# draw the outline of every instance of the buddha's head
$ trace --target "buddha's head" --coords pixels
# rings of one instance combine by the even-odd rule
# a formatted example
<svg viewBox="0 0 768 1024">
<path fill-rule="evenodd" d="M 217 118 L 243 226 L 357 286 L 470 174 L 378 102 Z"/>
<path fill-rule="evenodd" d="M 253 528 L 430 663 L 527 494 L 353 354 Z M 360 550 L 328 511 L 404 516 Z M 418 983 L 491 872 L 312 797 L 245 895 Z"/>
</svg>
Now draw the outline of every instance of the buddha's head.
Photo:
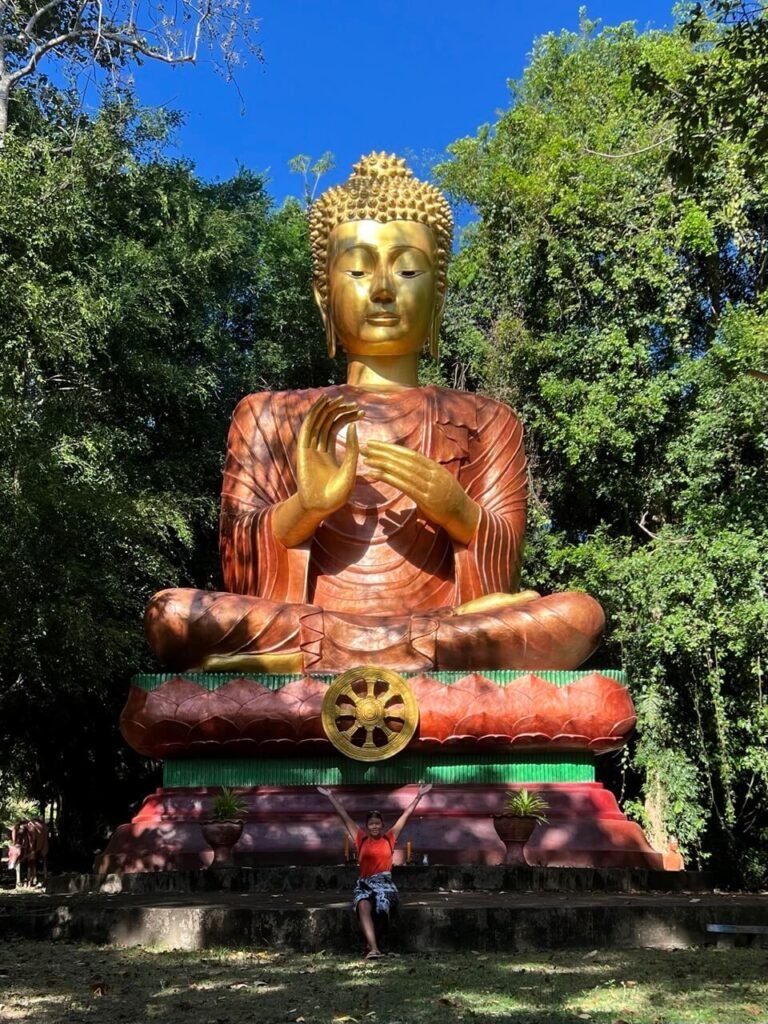
<svg viewBox="0 0 768 1024">
<path fill-rule="evenodd" d="M 443 195 L 430 184 L 418 181 L 402 159 L 374 152 L 357 163 L 347 183 L 327 190 L 310 209 L 310 224 L 315 295 L 326 329 L 330 356 L 335 354 L 337 340 L 349 355 L 398 356 L 419 351 L 426 342 L 436 357 L 439 331 L 445 297 L 447 265 L 451 249 L 452 221 L 451 209 Z"/>
</svg>

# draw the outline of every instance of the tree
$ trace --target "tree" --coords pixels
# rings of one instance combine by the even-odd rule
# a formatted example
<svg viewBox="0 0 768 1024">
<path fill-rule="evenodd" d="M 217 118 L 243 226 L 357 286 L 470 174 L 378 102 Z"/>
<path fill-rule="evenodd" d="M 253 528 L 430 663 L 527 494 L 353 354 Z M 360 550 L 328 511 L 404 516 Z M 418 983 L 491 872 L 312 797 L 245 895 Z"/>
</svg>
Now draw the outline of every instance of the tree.
<svg viewBox="0 0 768 1024">
<path fill-rule="evenodd" d="M 145 113 L 124 102 L 105 106 L 94 120 L 83 119 L 71 150 L 35 124 L 35 108 L 10 136 L 0 166 L 0 494 L 3 507 L 0 536 L 0 789 L 22 783 L 29 797 L 58 809 L 59 844 L 87 867 L 94 848 L 148 787 L 147 767 L 127 750 L 116 729 L 131 674 L 153 666 L 142 635 L 142 610 L 152 592 L 170 585 L 219 586 L 217 547 L 218 494 L 228 421 L 237 399 L 251 389 L 303 385 L 334 373 L 326 358 L 322 325 L 311 307 L 309 246 L 304 213 L 297 202 L 273 212 L 261 178 L 244 171 L 228 182 L 212 185 L 199 181 L 187 164 L 157 154 L 170 128 L 167 114 Z"/>
<path fill-rule="evenodd" d="M 65 64 L 69 68 L 92 64 L 117 76 L 127 65 L 139 65 L 146 59 L 169 64 L 193 63 L 206 51 L 216 56 L 222 70 L 230 77 L 239 62 L 243 48 L 260 58 L 262 53 L 252 40 L 258 24 L 250 13 L 250 0 L 182 0 L 174 5 L 161 0 L 0 0 L 0 149 L 4 143 L 8 122 L 8 107 L 12 92 L 38 71 L 41 62 L 46 59 Z"/>
<path fill-rule="evenodd" d="M 639 715 L 639 741 L 631 753 L 629 782 L 639 777 L 641 799 L 632 805 L 659 846 L 675 834 L 689 853 L 765 874 L 764 842 L 768 820 L 768 710 L 762 682 L 768 624 L 768 507 L 766 500 L 768 389 L 749 372 L 768 366 L 768 310 L 765 297 L 766 217 L 765 148 L 759 133 L 743 132 L 729 119 L 722 91 L 733 89 L 733 78 L 714 70 L 734 48 L 744 67 L 762 59 L 741 24 L 707 20 L 694 40 L 688 28 L 640 33 L 630 24 L 604 29 L 584 19 L 579 32 L 545 36 L 537 42 L 522 81 L 513 86 L 512 105 L 493 126 L 453 144 L 439 174 L 457 200 L 472 204 L 479 215 L 451 269 L 454 291 L 446 316 L 444 376 L 458 364 L 467 380 L 513 402 L 525 421 L 533 482 L 526 585 L 554 590 L 580 585 L 603 600 L 610 623 L 600 661 L 624 662 Z M 707 161 L 694 160 L 696 175 L 681 173 L 690 104 L 669 102 L 690 90 L 709 115 Z"/>
<path fill-rule="evenodd" d="M 335 159 L 332 151 L 326 151 L 313 163 L 313 157 L 303 154 L 298 154 L 289 161 L 289 167 L 292 172 L 300 175 L 303 181 L 302 200 L 304 207 L 308 208 L 315 198 L 320 179 L 335 167 Z"/>
</svg>

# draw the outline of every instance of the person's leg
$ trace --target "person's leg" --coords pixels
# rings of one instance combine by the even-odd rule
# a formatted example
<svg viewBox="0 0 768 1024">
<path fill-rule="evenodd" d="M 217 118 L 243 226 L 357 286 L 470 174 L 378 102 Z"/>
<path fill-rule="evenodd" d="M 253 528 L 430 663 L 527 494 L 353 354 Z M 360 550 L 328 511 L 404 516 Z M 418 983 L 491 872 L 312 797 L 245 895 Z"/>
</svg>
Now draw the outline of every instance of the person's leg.
<svg viewBox="0 0 768 1024">
<path fill-rule="evenodd" d="M 372 908 L 370 900 L 365 899 L 358 902 L 357 907 L 357 911 L 360 925 L 369 948 L 369 954 L 381 955 L 379 948 L 374 925 Z"/>
</svg>

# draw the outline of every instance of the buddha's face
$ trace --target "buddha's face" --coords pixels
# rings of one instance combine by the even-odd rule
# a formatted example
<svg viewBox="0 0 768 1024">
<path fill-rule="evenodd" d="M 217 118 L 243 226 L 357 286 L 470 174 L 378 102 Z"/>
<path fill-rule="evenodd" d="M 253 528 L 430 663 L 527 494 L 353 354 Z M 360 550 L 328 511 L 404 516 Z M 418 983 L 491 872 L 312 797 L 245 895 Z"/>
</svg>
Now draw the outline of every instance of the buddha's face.
<svg viewBox="0 0 768 1024">
<path fill-rule="evenodd" d="M 328 310 L 339 342 L 350 356 L 399 356 L 420 351 L 428 335 L 436 300 L 436 250 L 433 233 L 427 225 L 411 221 L 394 221 L 383 223 L 372 220 L 346 222 L 334 228 L 329 239 L 328 285 Z"/>
</svg>

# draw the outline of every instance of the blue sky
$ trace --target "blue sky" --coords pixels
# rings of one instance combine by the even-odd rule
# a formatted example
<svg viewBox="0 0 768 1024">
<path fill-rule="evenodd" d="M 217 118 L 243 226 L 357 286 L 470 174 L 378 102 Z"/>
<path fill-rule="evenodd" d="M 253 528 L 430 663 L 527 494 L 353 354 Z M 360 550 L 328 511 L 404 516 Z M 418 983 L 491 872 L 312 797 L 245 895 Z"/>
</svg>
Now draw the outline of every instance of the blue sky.
<svg viewBox="0 0 768 1024">
<path fill-rule="evenodd" d="M 301 180 L 288 171 L 288 160 L 300 152 L 316 157 L 329 148 L 336 155 L 337 169 L 324 179 L 324 186 L 346 178 L 359 155 L 377 148 L 414 158 L 418 173 L 454 140 L 472 133 L 510 103 L 506 80 L 520 76 L 537 35 L 578 26 L 578 0 L 532 3 L 521 0 L 323 0 L 253 0 L 253 11 L 261 18 L 258 40 L 264 51 L 265 64 L 251 60 L 238 76 L 238 90 L 205 65 L 172 69 L 147 63 L 137 72 L 136 83 L 143 102 L 168 105 L 186 113 L 186 124 L 178 136 L 178 153 L 192 159 L 203 178 L 229 178 L 240 164 L 269 175 L 271 194 L 279 204 L 287 194 L 300 194 Z M 663 27 L 672 24 L 671 0 L 593 0 L 586 13 L 608 25 L 633 20 L 641 27 Z"/>
</svg>

